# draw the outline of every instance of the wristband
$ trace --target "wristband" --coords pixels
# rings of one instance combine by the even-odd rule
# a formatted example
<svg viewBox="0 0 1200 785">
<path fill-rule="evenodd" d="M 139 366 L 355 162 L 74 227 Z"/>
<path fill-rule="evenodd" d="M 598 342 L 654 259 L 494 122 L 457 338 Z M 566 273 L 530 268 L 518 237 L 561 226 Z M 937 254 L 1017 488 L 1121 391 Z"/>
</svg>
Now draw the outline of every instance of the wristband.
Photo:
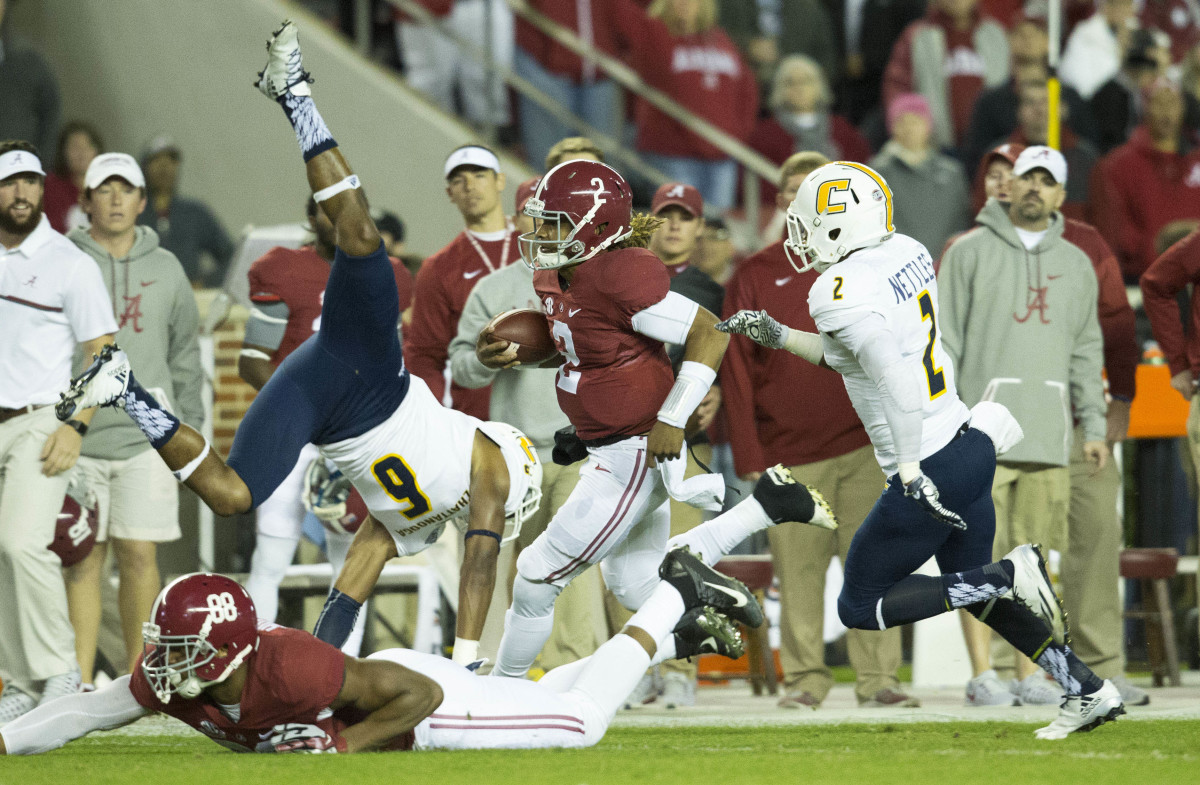
<svg viewBox="0 0 1200 785">
<path fill-rule="evenodd" d="M 684 428 L 688 419 L 701 402 L 716 378 L 716 371 L 704 364 L 693 361 L 684 361 L 681 366 L 675 383 L 657 415 L 657 420 L 678 428 Z"/>
<path fill-rule="evenodd" d="M 253 359 L 258 359 L 268 361 L 272 360 L 269 354 L 257 349 L 243 348 L 240 353 L 241 356 Z"/>
<path fill-rule="evenodd" d="M 811 333 L 786 327 L 784 327 L 787 333 L 783 343 L 783 348 L 791 353 L 804 359 L 812 364 L 816 365 L 820 363 L 823 357 L 823 343 L 819 333 Z"/>
<path fill-rule="evenodd" d="M 460 665 L 465 666 L 475 661 L 477 657 L 479 641 L 475 640 L 468 640 L 458 637 L 456 637 L 453 647 L 452 656 L 452 661 Z"/>
<path fill-rule="evenodd" d="M 313 193 L 314 200 L 319 203 L 329 199 L 342 192 L 348 190 L 360 188 L 360 181 L 357 175 L 352 174 L 340 181 L 332 185 Z"/>
<path fill-rule="evenodd" d="M 77 419 L 67 419 L 64 424 L 75 430 L 81 437 L 86 436 L 88 429 L 88 425 Z"/>
<path fill-rule="evenodd" d="M 177 481 L 182 483 L 187 481 L 187 480 L 201 464 L 210 452 L 210 443 L 205 439 L 203 448 L 198 456 L 183 467 L 173 472 L 173 474 Z"/>
</svg>

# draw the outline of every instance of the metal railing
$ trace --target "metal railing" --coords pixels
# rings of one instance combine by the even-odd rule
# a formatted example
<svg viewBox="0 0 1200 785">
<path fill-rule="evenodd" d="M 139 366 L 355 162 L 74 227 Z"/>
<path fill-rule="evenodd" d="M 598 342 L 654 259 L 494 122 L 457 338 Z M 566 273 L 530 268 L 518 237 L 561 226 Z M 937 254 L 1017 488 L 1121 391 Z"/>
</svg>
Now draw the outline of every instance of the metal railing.
<svg viewBox="0 0 1200 785">
<path fill-rule="evenodd" d="M 578 37 L 574 32 L 550 20 L 523 0 L 505 0 L 514 13 L 562 46 L 596 65 L 597 69 L 622 87 L 640 97 L 702 139 L 720 150 L 743 167 L 743 203 L 747 223 L 753 230 L 750 234 L 757 238 L 760 202 L 759 179 L 774 183 L 778 175 L 778 167 L 739 140 L 681 105 L 668 95 L 646 83 L 636 71 Z M 563 124 L 592 139 L 611 161 L 624 171 L 633 173 L 656 184 L 668 181 L 667 175 L 648 164 L 620 140 L 595 128 L 505 65 L 497 62 L 491 49 L 491 34 L 486 34 L 484 46 L 457 35 L 440 19 L 434 16 L 415 0 L 387 0 L 389 4 L 405 12 L 418 23 L 432 26 L 454 43 L 459 49 Z M 494 140 L 495 128 L 484 128 L 485 134 Z M 359 0 L 360 7 L 369 6 L 369 0 Z M 359 42 L 360 52 L 367 45 Z"/>
</svg>

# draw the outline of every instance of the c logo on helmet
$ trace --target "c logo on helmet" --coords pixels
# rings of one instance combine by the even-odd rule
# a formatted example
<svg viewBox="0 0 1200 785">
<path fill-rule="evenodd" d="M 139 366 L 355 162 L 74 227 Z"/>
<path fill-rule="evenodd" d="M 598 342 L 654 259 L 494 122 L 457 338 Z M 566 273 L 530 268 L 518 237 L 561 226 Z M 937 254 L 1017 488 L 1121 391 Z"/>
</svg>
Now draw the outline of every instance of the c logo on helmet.
<svg viewBox="0 0 1200 785">
<path fill-rule="evenodd" d="M 851 182 L 847 179 L 833 180 L 823 182 L 818 188 L 816 201 L 817 215 L 831 215 L 846 212 L 846 204 L 843 197 L 838 201 L 834 201 L 835 194 L 839 192 L 849 192 Z"/>
</svg>

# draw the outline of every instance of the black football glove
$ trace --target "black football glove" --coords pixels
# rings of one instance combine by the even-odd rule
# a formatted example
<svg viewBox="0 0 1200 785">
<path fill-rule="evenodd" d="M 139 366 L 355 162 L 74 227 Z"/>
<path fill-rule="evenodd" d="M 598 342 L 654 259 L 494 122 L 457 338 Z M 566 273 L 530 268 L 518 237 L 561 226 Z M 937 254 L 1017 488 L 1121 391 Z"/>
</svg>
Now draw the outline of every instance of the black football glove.
<svg viewBox="0 0 1200 785">
<path fill-rule="evenodd" d="M 915 500 L 929 515 L 945 524 L 962 531 L 967 530 L 967 525 L 963 518 L 940 503 L 939 498 L 939 492 L 932 480 L 922 473 L 904 486 L 904 495 Z"/>
</svg>

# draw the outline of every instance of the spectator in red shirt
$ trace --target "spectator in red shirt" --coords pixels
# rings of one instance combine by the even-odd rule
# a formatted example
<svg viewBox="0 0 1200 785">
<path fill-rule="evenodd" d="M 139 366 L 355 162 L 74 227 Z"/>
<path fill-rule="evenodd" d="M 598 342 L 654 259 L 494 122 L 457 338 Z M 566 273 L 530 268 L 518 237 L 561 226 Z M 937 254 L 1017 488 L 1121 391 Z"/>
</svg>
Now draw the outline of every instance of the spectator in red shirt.
<svg viewBox="0 0 1200 785">
<path fill-rule="evenodd" d="M 1179 88 L 1165 79 L 1159 79 L 1145 92 L 1145 117 L 1127 143 L 1118 147 L 1102 159 L 1093 175 L 1089 216 L 1115 250 L 1127 282 L 1136 281 L 1155 258 L 1154 239 L 1161 229 L 1173 221 L 1200 218 L 1200 150 L 1188 150 L 1181 139 L 1184 104 Z"/>
<path fill-rule="evenodd" d="M 978 0 L 934 0 L 924 18 L 910 24 L 896 44 L 884 75 L 883 104 L 887 107 L 899 94 L 919 92 L 929 101 L 934 122 L 934 141 L 939 148 L 956 148 L 963 145 L 976 98 L 983 89 L 1004 84 L 1009 78 L 1010 56 L 1006 33 L 1000 24 L 979 14 L 977 10 Z"/>
<path fill-rule="evenodd" d="M 1200 454 L 1200 409 L 1197 405 L 1196 379 L 1200 377 L 1200 297 L 1191 296 L 1190 330 L 1185 334 L 1178 297 L 1189 284 L 1200 284 L 1200 229 L 1172 245 L 1149 266 L 1140 279 L 1146 313 L 1149 318 L 1154 337 L 1161 348 L 1172 373 L 1170 385 L 1192 404 L 1188 424 L 1188 437 L 1193 456 Z"/>
<path fill-rule="evenodd" d="M 593 127 L 610 136 L 619 134 L 618 86 L 601 71 L 594 60 L 583 58 L 555 41 L 519 16 L 516 22 L 516 47 L 513 64 L 516 72 Z M 616 11 L 610 0 L 530 0 L 531 9 L 573 32 L 583 41 L 610 55 L 616 54 Z M 521 141 L 524 145 L 527 162 L 534 168 L 540 167 L 554 144 L 575 130 L 560 122 L 535 102 L 521 95 L 518 100 Z"/>
<path fill-rule="evenodd" d="M 468 145 L 452 151 L 444 167 L 449 199 L 462 214 L 466 227 L 448 245 L 425 261 L 415 280 L 411 323 L 405 326 L 404 353 L 409 371 L 422 378 L 436 397 L 444 404 L 484 420 L 488 417 L 490 388 L 468 389 L 452 383 L 447 389 L 445 373 L 450 343 L 457 333 L 457 324 L 470 291 L 480 278 L 519 259 L 517 235 L 504 212 L 501 197 L 506 182 L 497 157 L 488 147 Z"/>
<path fill-rule="evenodd" d="M 829 491 L 828 499 L 838 512 L 840 527 L 835 531 L 818 531 L 812 527 L 780 527 L 767 531 L 776 574 L 780 578 L 781 627 L 780 651 L 786 690 L 778 705 L 783 708 L 817 708 L 827 695 L 834 680 L 824 661 L 823 623 L 825 574 L 833 555 L 845 560 L 853 535 L 865 518 L 878 492 L 880 474 L 867 433 L 855 413 L 839 376 L 788 353 L 768 350 L 743 337 L 733 337 L 722 366 L 719 378 L 725 394 L 735 469 L 746 480 L 754 482 L 767 467 L 778 462 L 790 467 L 797 480 Z M 726 318 L 742 309 L 764 309 L 798 329 L 816 330 L 808 311 L 807 292 L 818 276 L 815 270 L 800 274 L 788 263 L 781 240 L 743 261 L 729 282 L 723 310 Z M 861 704 L 892 706 L 920 705 L 900 690 L 896 673 L 901 661 L 901 643 L 897 627 L 883 632 L 854 630 L 848 631 L 849 655 L 857 676 L 856 696 Z M 788 159 L 781 169 L 778 203 L 785 210 L 808 173 L 828 161 L 819 153 L 801 152 Z M 795 405 L 797 389 L 822 405 L 806 407 Z"/>
<path fill-rule="evenodd" d="M 1169 38 L 1170 58 L 1172 62 L 1178 62 L 1184 59 L 1188 52 L 1200 39 L 1200 29 L 1194 17 L 1188 0 L 1143 0 L 1139 14 L 1139 20 L 1143 28 L 1152 28 L 1163 32 Z"/>
<path fill-rule="evenodd" d="M 645 12 L 634 0 L 616 0 L 621 33 L 629 45 L 631 62 L 650 86 L 667 94 L 684 107 L 739 140 L 748 140 L 758 111 L 758 91 L 754 75 L 727 34 L 716 26 L 716 0 L 655 0 Z M 734 205 L 738 170 L 736 161 L 645 101 L 639 101 L 636 109 L 637 147 L 647 161 L 674 181 L 687 182 L 698 188 L 707 204 L 722 211 Z"/>
<path fill-rule="evenodd" d="M 749 145 L 773 163 L 782 165 L 793 153 L 804 150 L 818 152 L 830 160 L 847 160 L 865 163 L 872 153 L 867 141 L 848 120 L 832 112 L 833 93 L 821 67 L 815 60 L 805 55 L 791 55 L 781 60 L 773 80 L 770 98 L 771 116 L 759 120 L 749 140 Z M 773 184 L 764 181 L 760 187 L 762 202 L 774 202 L 777 190 Z"/>
<path fill-rule="evenodd" d="M 79 203 L 86 172 L 93 158 L 104 151 L 104 144 L 97 130 L 87 122 L 73 121 L 65 125 L 59 136 L 54 170 L 47 174 L 45 181 L 44 212 L 54 229 L 62 234 L 78 226 L 85 226 L 89 223 Z"/>
</svg>

